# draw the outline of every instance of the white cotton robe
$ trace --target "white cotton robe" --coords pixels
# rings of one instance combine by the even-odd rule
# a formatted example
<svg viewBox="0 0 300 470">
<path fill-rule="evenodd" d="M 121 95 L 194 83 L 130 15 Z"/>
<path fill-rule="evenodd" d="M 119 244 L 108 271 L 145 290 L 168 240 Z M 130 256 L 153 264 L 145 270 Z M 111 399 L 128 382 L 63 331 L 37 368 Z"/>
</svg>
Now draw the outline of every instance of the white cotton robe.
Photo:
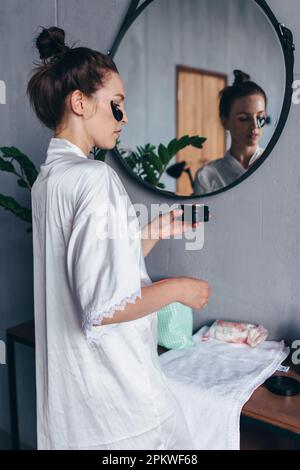
<svg viewBox="0 0 300 470">
<path fill-rule="evenodd" d="M 52 138 L 49 144 L 46 161 L 41 165 L 39 174 L 32 188 L 33 245 L 34 261 L 34 298 L 36 349 L 37 422 L 38 449 L 100 449 L 104 450 L 127 449 L 193 449 L 192 440 L 181 408 L 169 387 L 165 376 L 160 367 L 157 351 L 157 316 L 155 312 L 133 321 L 101 325 L 102 317 L 112 317 L 115 310 L 124 309 L 127 302 L 132 302 L 141 297 L 141 287 L 152 283 L 147 273 L 141 248 L 140 225 L 133 207 L 124 187 L 115 170 L 104 162 L 88 158 L 79 147 L 65 139 Z"/>
<path fill-rule="evenodd" d="M 207 194 L 224 188 L 235 181 L 247 172 L 247 171 L 237 159 L 233 157 L 228 149 L 224 157 L 211 162 L 205 165 L 198 170 L 195 175 L 193 188 L 195 194 Z M 262 147 L 257 147 L 249 162 L 249 167 L 261 156 L 264 151 Z"/>
</svg>

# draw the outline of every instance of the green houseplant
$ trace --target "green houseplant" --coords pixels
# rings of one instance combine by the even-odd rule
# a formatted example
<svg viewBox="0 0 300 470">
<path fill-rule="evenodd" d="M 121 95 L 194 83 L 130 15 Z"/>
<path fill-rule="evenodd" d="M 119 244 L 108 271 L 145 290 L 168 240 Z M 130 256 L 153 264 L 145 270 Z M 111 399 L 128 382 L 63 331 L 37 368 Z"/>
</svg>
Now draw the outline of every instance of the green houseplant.
<svg viewBox="0 0 300 470">
<path fill-rule="evenodd" d="M 161 188 L 165 188 L 165 185 L 159 181 L 163 173 L 165 172 L 170 161 L 178 152 L 190 145 L 201 150 L 206 139 L 197 135 L 193 136 L 185 135 L 178 139 L 176 138 L 172 139 L 167 145 L 160 144 L 157 149 L 154 145 L 148 143 L 144 146 L 137 146 L 135 151 L 128 152 L 120 147 L 118 147 L 119 152 L 132 170 L 140 177 L 154 186 Z"/>
</svg>

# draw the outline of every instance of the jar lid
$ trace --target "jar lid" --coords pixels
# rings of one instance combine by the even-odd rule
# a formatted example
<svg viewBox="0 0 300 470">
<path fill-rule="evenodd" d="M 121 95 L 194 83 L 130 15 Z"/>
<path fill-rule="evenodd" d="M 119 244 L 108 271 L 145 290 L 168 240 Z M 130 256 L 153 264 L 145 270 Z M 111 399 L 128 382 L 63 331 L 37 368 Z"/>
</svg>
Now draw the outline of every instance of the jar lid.
<svg viewBox="0 0 300 470">
<path fill-rule="evenodd" d="M 273 376 L 266 380 L 264 384 L 267 389 L 273 393 L 285 396 L 291 396 L 296 395 L 300 393 L 300 382 L 292 377 L 282 376 Z"/>
</svg>

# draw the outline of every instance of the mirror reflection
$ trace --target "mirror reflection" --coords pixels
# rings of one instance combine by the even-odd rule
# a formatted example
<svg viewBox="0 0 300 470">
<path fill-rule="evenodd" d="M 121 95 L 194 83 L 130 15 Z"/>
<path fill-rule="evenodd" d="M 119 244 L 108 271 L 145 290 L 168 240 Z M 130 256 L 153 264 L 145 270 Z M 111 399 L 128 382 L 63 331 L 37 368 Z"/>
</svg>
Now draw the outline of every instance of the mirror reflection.
<svg viewBox="0 0 300 470">
<path fill-rule="evenodd" d="M 223 157 L 208 163 L 197 170 L 194 180 L 193 186 L 195 194 L 203 194 L 213 192 L 229 185 L 245 173 L 250 167 L 262 154 L 264 150 L 260 145 L 264 131 L 264 127 L 267 121 L 267 98 L 263 89 L 257 84 L 250 80 L 250 76 L 236 69 L 234 72 L 235 78 L 233 85 L 225 87 L 220 93 L 219 114 L 222 125 L 225 130 L 229 132 L 231 141 L 230 146 L 226 153 Z"/>
<path fill-rule="evenodd" d="M 179 196 L 191 196 L 208 194 L 228 186 L 242 176 L 262 155 L 275 130 L 282 108 L 285 83 L 285 67 L 281 45 L 272 24 L 258 5 L 251 0 L 154 0 L 134 22 L 125 35 L 115 55 L 116 62 L 127 92 L 126 103 L 129 125 L 124 128 L 117 145 L 118 150 L 130 170 L 155 187 Z"/>
</svg>

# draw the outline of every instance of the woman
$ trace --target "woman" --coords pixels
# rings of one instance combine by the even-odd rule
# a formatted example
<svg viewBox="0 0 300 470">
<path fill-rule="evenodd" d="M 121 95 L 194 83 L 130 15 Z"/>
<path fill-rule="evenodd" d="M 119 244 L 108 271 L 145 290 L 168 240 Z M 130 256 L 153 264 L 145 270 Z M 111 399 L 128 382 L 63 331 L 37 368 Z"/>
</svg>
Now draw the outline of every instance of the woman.
<svg viewBox="0 0 300 470">
<path fill-rule="evenodd" d="M 167 380 L 161 370 L 157 354 L 156 323 L 156 310 L 174 301 L 179 301 L 194 308 L 202 308 L 208 302 L 209 286 L 205 281 L 186 277 L 171 278 L 152 283 L 147 273 L 144 258 L 169 227 L 171 235 L 189 230 L 188 225 L 175 220 L 176 210 L 167 221 L 167 214 L 156 219 L 140 232 L 139 223 L 123 184 L 114 170 L 104 162 L 90 159 L 89 154 L 94 145 L 106 150 L 114 147 L 123 126 L 128 122 L 124 106 L 125 93 L 122 81 L 112 59 L 96 51 L 81 47 L 72 49 L 64 44 L 64 30 L 54 27 L 42 31 L 35 41 L 43 62 L 36 70 L 28 84 L 28 92 L 31 104 L 41 122 L 56 132 L 49 144 L 46 159 L 32 188 L 36 356 L 38 449 L 183 449 L 194 448 L 180 408 L 168 387 Z M 154 239 L 146 239 L 147 232 L 155 233 Z"/>
<path fill-rule="evenodd" d="M 194 194 L 201 194 L 211 193 L 229 185 L 243 175 L 263 152 L 263 149 L 259 146 L 259 142 L 262 136 L 266 118 L 267 97 L 262 88 L 250 80 L 250 76 L 236 69 L 234 72 L 235 78 L 233 85 L 227 87 L 221 91 L 220 96 L 221 96 L 219 110 L 220 118 L 225 129 L 230 132 L 231 140 L 231 146 L 223 158 L 218 159 L 207 164 L 196 172 L 194 183 Z"/>
</svg>

